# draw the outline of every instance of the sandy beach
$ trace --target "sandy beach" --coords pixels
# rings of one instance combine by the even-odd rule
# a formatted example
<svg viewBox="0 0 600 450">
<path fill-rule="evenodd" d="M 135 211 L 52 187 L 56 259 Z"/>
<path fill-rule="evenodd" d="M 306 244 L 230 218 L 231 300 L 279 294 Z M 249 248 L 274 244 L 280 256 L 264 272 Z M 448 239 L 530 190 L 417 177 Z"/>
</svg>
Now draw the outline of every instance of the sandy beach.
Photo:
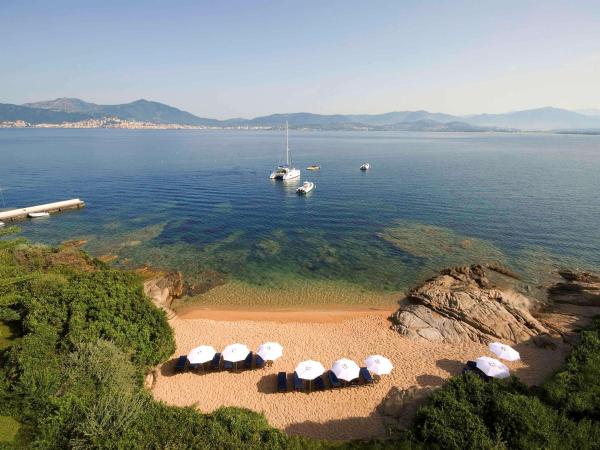
<svg viewBox="0 0 600 450">
<path fill-rule="evenodd" d="M 413 385 L 426 386 L 441 385 L 446 377 L 460 373 L 464 361 L 489 354 L 486 345 L 471 342 L 458 345 L 433 343 L 408 339 L 389 329 L 388 311 L 301 311 L 243 312 L 198 310 L 170 321 L 175 333 L 177 348 L 176 355 L 185 354 L 198 345 L 209 344 L 220 350 L 228 344 L 236 342 L 244 343 L 254 351 L 263 341 L 278 341 L 284 346 L 284 356 L 266 369 L 239 372 L 193 373 L 174 374 L 174 358 L 160 368 L 153 389 L 154 397 L 170 404 L 182 406 L 194 405 L 203 412 L 210 412 L 221 406 L 243 407 L 264 413 L 272 425 L 289 433 L 333 440 L 386 436 L 385 419 L 377 409 L 392 387 L 407 388 Z M 361 364 L 365 357 L 376 352 L 391 358 L 395 368 L 391 375 L 382 378 L 381 382 L 372 386 L 311 393 L 277 393 L 276 375 L 278 371 L 292 372 L 298 362 L 307 359 L 319 360 L 328 369 L 336 359 L 347 357 Z M 521 352 L 522 361 L 508 364 L 512 371 L 528 384 L 536 384 L 558 367 L 566 355 L 566 349 L 552 350 L 540 349 L 528 344 L 515 346 Z"/>
</svg>

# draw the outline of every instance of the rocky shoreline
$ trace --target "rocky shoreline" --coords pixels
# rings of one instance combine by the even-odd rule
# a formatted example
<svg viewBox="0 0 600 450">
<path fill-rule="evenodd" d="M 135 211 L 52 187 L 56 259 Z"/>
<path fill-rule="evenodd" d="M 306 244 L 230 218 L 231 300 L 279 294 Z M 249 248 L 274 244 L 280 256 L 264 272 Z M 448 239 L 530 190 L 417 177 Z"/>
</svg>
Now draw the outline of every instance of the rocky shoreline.
<svg viewBox="0 0 600 450">
<path fill-rule="evenodd" d="M 497 340 L 510 343 L 518 343 L 532 340 L 537 346 L 552 346 L 552 342 L 557 339 L 569 342 L 576 328 L 585 325 L 585 317 L 590 318 L 600 313 L 600 276 L 585 272 L 559 271 L 561 280 L 547 287 L 531 286 L 524 285 L 515 274 L 504 268 L 492 265 L 473 265 L 444 269 L 441 273 L 409 291 L 406 299 L 391 317 L 392 329 L 408 337 L 436 342 L 454 343 L 468 341 L 487 343 Z M 544 298 L 536 298 L 526 293 L 541 289 L 545 294 Z M 556 320 L 563 315 L 572 316 L 572 320 Z"/>
</svg>

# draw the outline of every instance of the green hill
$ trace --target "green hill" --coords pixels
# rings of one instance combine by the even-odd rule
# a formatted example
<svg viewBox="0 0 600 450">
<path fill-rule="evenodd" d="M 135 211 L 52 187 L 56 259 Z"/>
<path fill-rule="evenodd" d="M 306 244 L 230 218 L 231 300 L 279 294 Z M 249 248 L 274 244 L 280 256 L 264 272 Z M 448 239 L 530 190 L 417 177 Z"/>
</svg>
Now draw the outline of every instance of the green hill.
<svg viewBox="0 0 600 450">
<path fill-rule="evenodd" d="M 22 120 L 29 123 L 34 124 L 46 123 L 51 124 L 59 124 L 65 122 L 76 122 L 90 118 L 90 114 L 78 113 L 71 113 L 59 111 L 32 108 L 11 104 L 0 104 L 0 122 L 5 121 L 13 121 Z"/>
</svg>

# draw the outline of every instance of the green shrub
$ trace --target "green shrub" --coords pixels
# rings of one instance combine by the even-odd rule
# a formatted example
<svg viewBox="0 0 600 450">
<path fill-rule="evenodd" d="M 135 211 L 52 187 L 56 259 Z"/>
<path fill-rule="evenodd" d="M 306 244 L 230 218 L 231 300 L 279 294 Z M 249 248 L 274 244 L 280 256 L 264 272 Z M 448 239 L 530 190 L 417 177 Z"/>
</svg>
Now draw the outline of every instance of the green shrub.
<svg viewBox="0 0 600 450">
<path fill-rule="evenodd" d="M 565 367 L 544 383 L 543 392 L 544 399 L 555 407 L 565 412 L 575 419 L 588 418 L 595 420 L 600 420 L 600 319 L 596 319 L 591 329 L 582 331 L 580 341 L 568 358 Z"/>
<path fill-rule="evenodd" d="M 480 449 L 531 449 L 535 448 L 562 449 L 600 448 L 600 424 L 596 422 L 593 407 L 598 407 L 597 403 L 589 402 L 585 414 L 579 414 L 579 420 L 574 420 L 565 412 L 571 412 L 570 402 L 566 402 L 563 409 L 544 402 L 544 396 L 539 396 L 516 379 L 483 381 L 478 377 L 469 373 L 463 376 L 453 378 L 443 387 L 434 393 L 425 405 L 417 413 L 414 431 L 414 440 L 435 447 L 453 449 L 471 448 Z M 574 350 L 569 366 L 574 370 L 573 362 L 577 361 L 580 367 L 592 364 L 600 348 L 595 346 L 595 338 L 589 336 L 580 343 L 587 347 L 582 351 Z M 584 387 L 574 383 L 568 384 L 568 391 L 589 399 L 589 392 L 594 392 L 600 384 L 600 379 L 588 379 L 589 385 Z M 553 386 L 564 379 L 561 372 L 547 382 Z"/>
<path fill-rule="evenodd" d="M 445 448 L 461 449 L 466 448 L 495 448 L 494 439 L 486 425 L 485 418 L 490 400 L 492 389 L 496 383 L 485 383 L 477 377 L 469 373 L 464 377 L 452 378 L 447 385 L 433 394 L 425 406 L 421 407 L 417 413 L 415 425 L 415 435 L 418 440 L 431 445 L 435 444 Z"/>
</svg>

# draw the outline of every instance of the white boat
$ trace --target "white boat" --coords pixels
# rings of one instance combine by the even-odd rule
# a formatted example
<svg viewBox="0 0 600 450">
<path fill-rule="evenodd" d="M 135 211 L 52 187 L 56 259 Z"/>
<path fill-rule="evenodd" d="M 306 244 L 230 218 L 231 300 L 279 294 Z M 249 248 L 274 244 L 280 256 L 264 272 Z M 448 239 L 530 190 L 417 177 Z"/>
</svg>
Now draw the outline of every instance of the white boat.
<svg viewBox="0 0 600 450">
<path fill-rule="evenodd" d="M 278 166 L 277 169 L 270 174 L 270 179 L 276 179 L 287 180 L 294 179 L 300 177 L 300 170 L 293 167 L 290 149 L 289 148 L 289 142 L 288 123 L 286 120 L 286 139 L 285 160 L 285 164 Z"/>
<path fill-rule="evenodd" d="M 307 170 L 315 171 L 316 170 L 320 170 L 320 166 L 318 165 L 311 165 L 307 167 Z"/>
<path fill-rule="evenodd" d="M 31 212 L 33 213 L 28 213 L 28 217 L 30 218 L 34 218 L 47 217 L 50 215 L 48 212 Z"/>
<path fill-rule="evenodd" d="M 370 169 L 370 165 L 369 163 L 365 163 L 360 166 L 360 170 L 366 171 L 366 170 Z"/>
<path fill-rule="evenodd" d="M 305 181 L 302 186 L 299 187 L 296 192 L 299 194 L 306 194 L 310 192 L 314 189 L 315 185 L 313 182 Z"/>
</svg>

